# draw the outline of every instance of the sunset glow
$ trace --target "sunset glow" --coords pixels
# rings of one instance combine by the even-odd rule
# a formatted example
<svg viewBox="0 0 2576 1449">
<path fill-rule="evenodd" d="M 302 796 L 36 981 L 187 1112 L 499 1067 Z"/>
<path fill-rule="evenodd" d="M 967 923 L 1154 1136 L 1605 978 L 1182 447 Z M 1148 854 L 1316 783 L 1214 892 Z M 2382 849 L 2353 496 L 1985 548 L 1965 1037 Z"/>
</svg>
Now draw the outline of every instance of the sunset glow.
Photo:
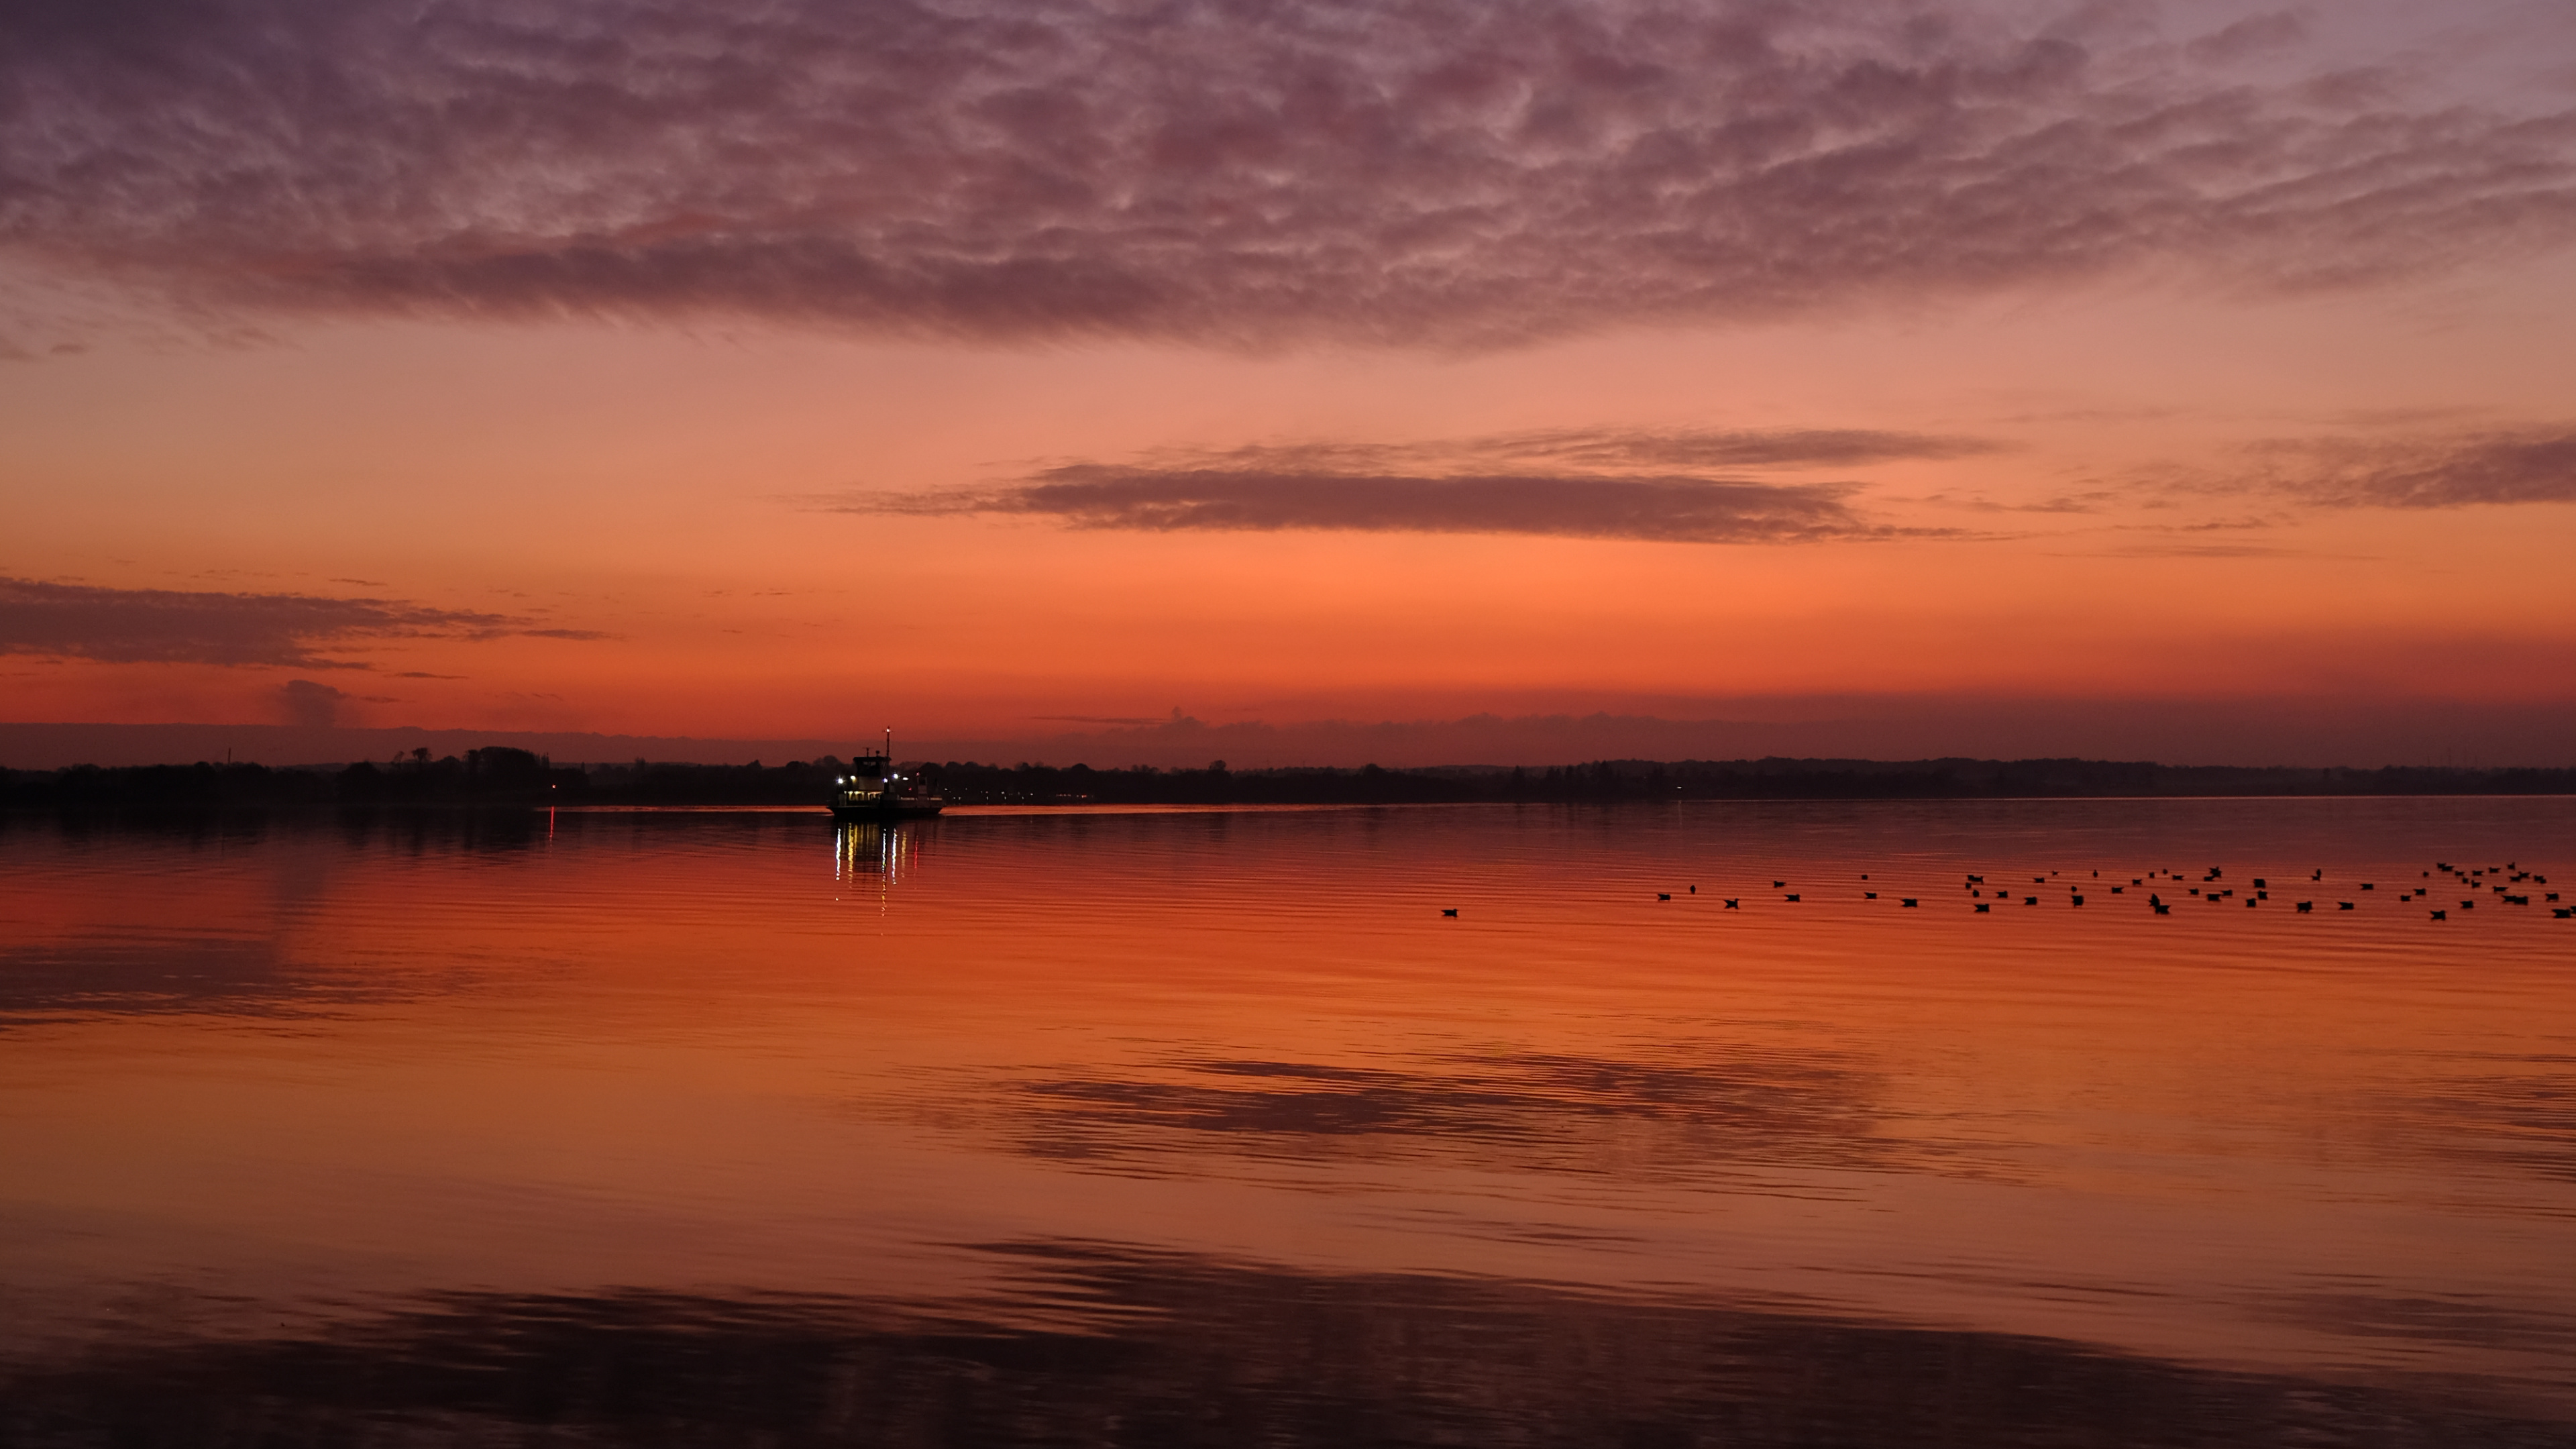
<svg viewBox="0 0 2576 1449">
<path fill-rule="evenodd" d="M 244 1 L 197 8 L 22 6 L 0 24 L 0 665 L 10 722 L 263 722 L 839 740 L 896 723 L 927 747 L 1059 753 L 1070 734 L 1267 723 L 1291 763 L 1296 725 L 1541 718 L 1870 723 L 1813 751 L 2094 754 L 2232 763 L 2566 762 L 2575 699 L 2576 33 L 2560 6 L 1854 5 L 1813 17 L 1772 6 L 1562 3 L 665 9 L 624 0 L 414 10 Z M 1475 737 L 1491 763 L 1618 752 L 1616 735 L 1524 724 Z"/>
</svg>

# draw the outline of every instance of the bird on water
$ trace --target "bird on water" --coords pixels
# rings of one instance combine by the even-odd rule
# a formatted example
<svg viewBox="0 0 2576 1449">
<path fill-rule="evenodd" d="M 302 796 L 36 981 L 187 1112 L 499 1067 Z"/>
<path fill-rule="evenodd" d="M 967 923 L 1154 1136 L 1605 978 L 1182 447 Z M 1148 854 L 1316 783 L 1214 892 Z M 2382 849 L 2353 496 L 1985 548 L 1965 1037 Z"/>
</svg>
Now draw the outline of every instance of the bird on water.
<svg viewBox="0 0 2576 1449">
<path fill-rule="evenodd" d="M 2510 883 L 2546 884 L 2547 876 L 2521 870 L 2517 862 L 2498 867 L 2464 868 L 2444 864 L 2439 867 L 2473 890 L 2482 885 L 2498 896 L 2504 905 L 2531 905 L 2531 896 L 2508 894 L 2509 886 L 2487 877 L 2503 877 Z M 2241 897 L 2236 890 L 2201 888 L 2225 878 L 2224 867 L 2210 866 L 2188 893 L 2214 904 Z M 2559 906 L 2560 892 L 2548 892 L 2543 898 L 2555 919 L 2576 920 L 2576 908 Z M 2268 878 L 2248 877 L 2253 896 L 2243 900 L 2249 910 L 2268 898 Z M 2159 875 L 2178 884 L 2187 879 L 2180 871 L 2155 870 L 2129 880 L 2129 885 L 2142 887 Z M 2171 915 L 2173 904 L 2151 890 L 2146 903 L 2154 915 Z M 1965 872 L 1962 888 L 1973 898 L 1985 894 L 1976 888 L 1987 877 Z M 2287 901 L 2298 915 L 2314 914 L 2323 903 L 2312 900 Z M 2068 884 L 2070 906 L 2086 905 L 2081 886 Z M 1795 903 L 1802 899 L 1799 893 L 1785 893 L 1787 880 L 1773 880 L 1773 888 L 1783 890 L 1782 901 Z M 2400 899 L 2419 899 L 2430 893 L 2427 889 L 2399 890 Z M 2358 911 L 2357 901 L 2345 900 L 2333 903 L 2338 912 Z M 2031 878 L 2034 884 L 2048 883 L 2062 873 L 2054 870 Z M 2448 921 L 2449 910 L 2427 908 L 2432 921 Z M 1977 914 L 1991 913 L 1991 904 L 1977 899 L 1971 907 Z M 2480 898 L 2470 897 L 2458 900 L 2459 909 L 2475 909 Z M 1720 902 L 1725 909 L 1741 909 L 1741 898 L 1725 898 Z M 1997 888 L 1995 899 L 2007 902 L 2018 891 Z M 2321 867 L 2311 869 L 2309 880 L 2321 882 L 2326 871 Z M 1917 907 L 1920 898 L 1906 897 L 1897 901 L 1901 907 Z M 2024 906 L 2039 905 L 2038 895 L 2022 895 Z M 1876 901 L 1881 893 L 1871 889 L 1862 893 L 1864 900 Z M 2375 891 L 2373 882 L 2356 882 L 2358 891 Z M 1673 901 L 1673 892 L 1656 892 L 1657 901 Z M 1457 908 L 1444 908 L 1443 917 L 1458 917 Z M 2111 894 L 2124 894 L 2123 886 L 2110 885 Z M 1684 887 L 1689 894 L 1698 894 L 1696 883 Z M 2089 873 L 2097 879 L 2101 874 L 2098 869 Z"/>
</svg>

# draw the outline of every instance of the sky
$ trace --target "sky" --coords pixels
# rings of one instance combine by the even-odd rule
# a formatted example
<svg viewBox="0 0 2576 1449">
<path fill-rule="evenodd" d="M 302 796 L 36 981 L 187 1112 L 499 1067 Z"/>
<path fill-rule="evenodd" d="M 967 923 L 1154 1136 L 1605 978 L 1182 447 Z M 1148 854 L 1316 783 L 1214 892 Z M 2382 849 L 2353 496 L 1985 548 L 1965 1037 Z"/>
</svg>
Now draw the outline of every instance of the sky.
<svg viewBox="0 0 2576 1449">
<path fill-rule="evenodd" d="M 2426 4 L 1654 3 L 1582 0 L 860 0 L 693 5 L 627 0 L 20 0 L 0 26 L 0 721 L 194 721 L 778 739 L 902 736 L 983 754 L 1273 763 L 1545 763 L 1619 753 L 2077 754 L 2236 764 L 2576 764 L 2576 19 L 2561 0 Z"/>
</svg>

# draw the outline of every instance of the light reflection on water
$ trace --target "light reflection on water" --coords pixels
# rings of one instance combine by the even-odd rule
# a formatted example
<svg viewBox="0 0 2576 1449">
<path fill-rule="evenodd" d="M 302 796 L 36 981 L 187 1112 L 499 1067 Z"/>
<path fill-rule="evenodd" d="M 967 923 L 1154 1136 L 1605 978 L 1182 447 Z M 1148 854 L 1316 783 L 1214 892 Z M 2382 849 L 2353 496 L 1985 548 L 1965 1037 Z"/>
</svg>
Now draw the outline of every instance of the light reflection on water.
<svg viewBox="0 0 2576 1449">
<path fill-rule="evenodd" d="M 652 1442 L 2569 1443 L 2576 1391 L 2576 924 L 2477 884 L 2479 907 L 2429 919 L 2432 862 L 2576 874 L 2576 801 L 2395 800 L 959 813 L 934 821 L 836 826 L 817 814 L 659 811 L 0 827 L 0 1247 L 1 1442 L 212 1442 L 393 1424 L 505 1443 L 557 1428 Z M 2257 907 L 2184 895 L 2213 866 Z"/>
</svg>

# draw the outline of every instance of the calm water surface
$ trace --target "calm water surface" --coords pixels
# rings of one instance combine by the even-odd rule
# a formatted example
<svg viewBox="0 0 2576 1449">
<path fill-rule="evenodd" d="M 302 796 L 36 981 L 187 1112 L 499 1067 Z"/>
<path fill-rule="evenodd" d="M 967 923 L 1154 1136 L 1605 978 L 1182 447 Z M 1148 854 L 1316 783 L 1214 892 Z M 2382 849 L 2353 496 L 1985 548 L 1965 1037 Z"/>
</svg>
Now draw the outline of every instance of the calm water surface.
<svg viewBox="0 0 2576 1449">
<path fill-rule="evenodd" d="M 2576 894 L 2576 800 L 2403 800 L 963 813 L 881 832 L 798 812 L 619 812 L 136 824 L 0 822 L 0 1442 L 35 1444 L 2576 1444 L 2576 927 L 2546 897 Z"/>
</svg>

